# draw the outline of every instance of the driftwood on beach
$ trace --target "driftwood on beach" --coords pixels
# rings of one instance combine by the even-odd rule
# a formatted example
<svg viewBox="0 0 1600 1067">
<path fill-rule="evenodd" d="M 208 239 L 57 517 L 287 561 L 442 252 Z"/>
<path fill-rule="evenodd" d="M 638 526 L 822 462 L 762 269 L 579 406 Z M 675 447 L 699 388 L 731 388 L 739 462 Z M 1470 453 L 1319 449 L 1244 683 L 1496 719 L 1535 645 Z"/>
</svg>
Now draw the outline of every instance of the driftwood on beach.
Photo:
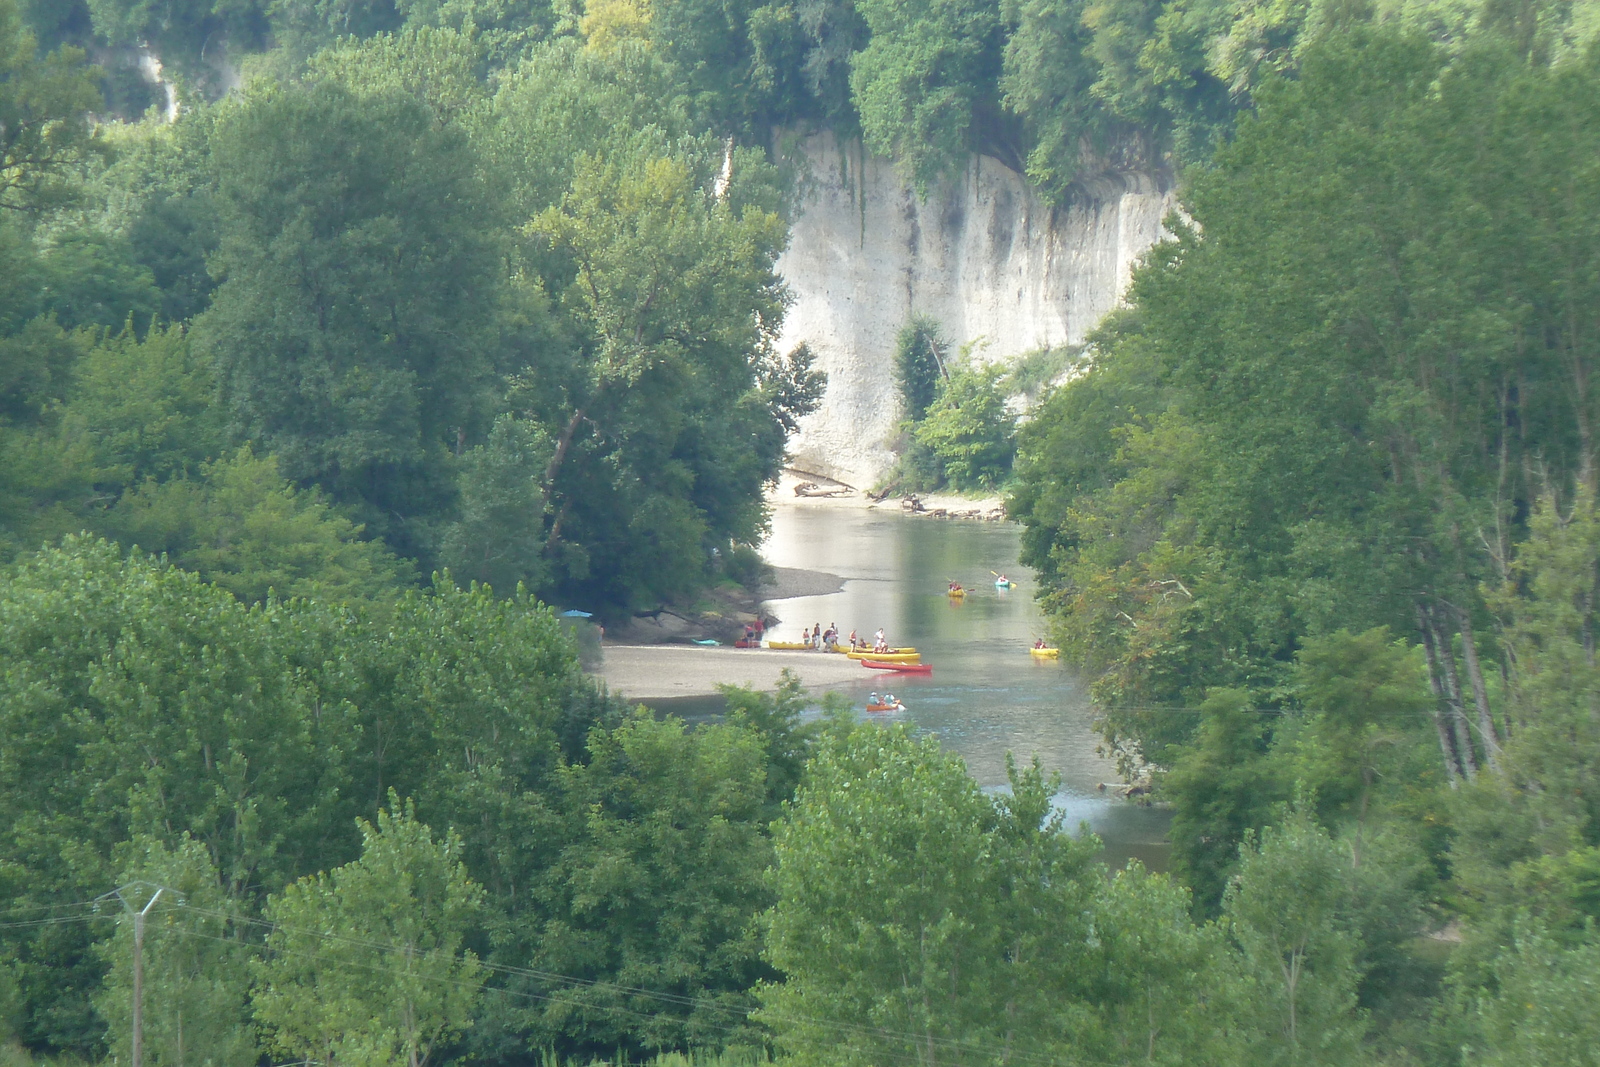
<svg viewBox="0 0 1600 1067">
<path fill-rule="evenodd" d="M 805 482 L 795 486 L 794 491 L 796 496 L 807 498 L 822 498 L 843 497 L 852 495 L 855 490 L 846 486 L 836 486 L 825 488 L 814 482 Z"/>
</svg>

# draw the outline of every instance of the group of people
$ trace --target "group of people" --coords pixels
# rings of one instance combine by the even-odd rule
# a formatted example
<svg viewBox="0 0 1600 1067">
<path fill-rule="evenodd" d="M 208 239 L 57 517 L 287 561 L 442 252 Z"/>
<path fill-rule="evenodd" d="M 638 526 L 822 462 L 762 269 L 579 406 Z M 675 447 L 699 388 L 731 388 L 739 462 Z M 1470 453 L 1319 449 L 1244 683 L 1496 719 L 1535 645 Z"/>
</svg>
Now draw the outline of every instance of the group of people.
<svg viewBox="0 0 1600 1067">
<path fill-rule="evenodd" d="M 880 701 L 879 693 L 875 692 L 870 693 L 868 703 L 870 708 L 897 708 L 901 706 L 898 698 L 892 693 L 885 693 Z"/>
<path fill-rule="evenodd" d="M 807 646 L 819 650 L 831 651 L 840 644 L 840 632 L 836 624 L 831 624 L 825 629 L 819 623 L 803 630 L 801 641 Z M 869 648 L 876 653 L 887 653 L 890 649 L 884 629 L 879 628 L 875 633 L 870 644 L 859 637 L 854 629 L 848 634 L 848 647 L 852 652 Z"/>
<path fill-rule="evenodd" d="M 839 633 L 836 624 L 831 624 L 825 631 L 818 622 L 813 627 L 804 629 L 801 642 L 812 648 L 825 651 L 832 650 L 838 641 Z"/>
</svg>

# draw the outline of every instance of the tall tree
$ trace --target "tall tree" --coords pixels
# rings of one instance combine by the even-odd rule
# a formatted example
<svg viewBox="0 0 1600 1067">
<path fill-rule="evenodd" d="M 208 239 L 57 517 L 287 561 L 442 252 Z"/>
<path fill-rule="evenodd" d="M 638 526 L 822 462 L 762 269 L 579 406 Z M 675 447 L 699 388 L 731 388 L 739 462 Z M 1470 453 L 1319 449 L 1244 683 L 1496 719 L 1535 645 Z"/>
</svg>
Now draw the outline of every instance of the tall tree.
<svg viewBox="0 0 1600 1067">
<path fill-rule="evenodd" d="M 1250 1008 L 1256 1016 L 1248 1062 L 1293 1065 L 1359 1063 L 1361 1020 L 1354 1015 L 1357 938 L 1349 928 L 1350 871 L 1345 853 L 1304 814 L 1296 813 L 1246 846 L 1238 875 L 1230 885 L 1224 906 L 1230 933 L 1238 946 L 1248 981 Z"/>
<path fill-rule="evenodd" d="M 982 148 L 1020 166 L 1016 143 L 1008 136 L 994 99 L 1003 42 L 999 6 L 991 0 L 920 0 L 905 4 L 866 0 L 857 6 L 872 35 L 852 61 L 851 86 L 865 142 L 878 153 L 905 161 L 918 187 L 925 191 L 934 180 L 960 166 L 972 149 Z"/>
<path fill-rule="evenodd" d="M 496 367 L 498 263 L 487 237 L 471 151 L 460 128 L 438 126 L 427 107 L 399 91 L 361 95 L 323 80 L 305 89 L 264 88 L 229 108 L 219 121 L 212 145 L 224 239 L 213 263 L 224 278 L 211 307 L 196 325 L 197 342 L 215 358 L 236 431 L 275 453 L 291 481 L 320 485 L 392 544 L 417 554 L 420 536 L 412 521 L 444 507 L 450 492 L 442 459 L 461 434 L 482 425 L 487 378 Z"/>
<path fill-rule="evenodd" d="M 270 901 L 266 914 L 274 924 L 256 973 L 261 986 L 253 998 L 254 1009 L 273 1046 L 290 1055 L 315 1056 L 328 1065 L 405 1062 L 410 1067 L 421 1067 L 435 1048 L 456 1036 L 468 1025 L 483 977 L 482 967 L 463 941 L 479 917 L 483 891 L 469 879 L 460 858 L 460 842 L 448 835 L 441 841 L 391 792 L 389 810 L 379 812 L 376 825 L 362 822 L 363 855 L 348 865 L 292 883 Z"/>
<path fill-rule="evenodd" d="M 604 156 L 580 156 L 569 193 L 529 225 L 555 259 L 547 274 L 580 341 L 579 359 L 564 375 L 557 368 L 554 449 L 543 484 L 551 517 L 545 541 L 553 558 L 567 560 L 569 590 L 581 591 L 588 571 L 604 582 L 589 593 L 612 603 L 680 594 L 700 582 L 711 545 L 755 538 L 763 520 L 759 487 L 775 475 L 784 443 L 784 430 L 762 387 L 786 300 L 774 266 L 785 229 L 770 200 L 769 172 L 751 153 L 734 153 L 726 189 L 716 187 L 723 160 L 707 141 L 672 147 L 648 130 Z M 569 562 L 580 551 L 581 569 Z"/>
<path fill-rule="evenodd" d="M 16 0 L 0 0 L 0 107 L 0 209 L 35 211 L 58 203 L 74 194 L 73 171 L 98 144 L 88 114 L 101 103 L 94 70 L 86 64 L 82 50 L 63 46 L 41 55 L 34 34 L 25 26 Z"/>
<path fill-rule="evenodd" d="M 1013 796 L 998 806 L 982 795 L 959 761 L 939 751 L 937 743 L 869 725 L 853 728 L 836 720 L 810 766 L 785 823 L 777 831 L 776 903 L 771 913 L 767 957 L 787 975 L 783 984 L 763 988 L 763 1019 L 777 1031 L 779 1045 L 804 1062 L 869 1063 L 897 1057 L 921 1062 L 982 1063 L 1056 1054 L 1094 1031 L 1071 1002 L 1083 992 L 1074 982 L 1089 973 L 1090 844 L 1066 840 L 1049 812 L 1049 791 L 1037 770 L 1013 777 Z"/>
</svg>

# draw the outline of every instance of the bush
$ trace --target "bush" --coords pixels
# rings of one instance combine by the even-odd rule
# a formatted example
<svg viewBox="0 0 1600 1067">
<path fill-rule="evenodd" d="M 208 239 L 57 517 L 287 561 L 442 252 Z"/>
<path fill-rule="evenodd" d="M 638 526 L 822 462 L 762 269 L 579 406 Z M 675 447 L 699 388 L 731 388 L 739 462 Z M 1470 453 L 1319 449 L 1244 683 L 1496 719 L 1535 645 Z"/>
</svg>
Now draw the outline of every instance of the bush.
<svg viewBox="0 0 1600 1067">
<path fill-rule="evenodd" d="M 952 486 L 960 490 L 995 490 L 1009 475 L 1015 450 L 1015 420 L 1007 409 L 1002 383 L 1007 368 L 993 364 L 980 368 L 958 368 L 940 383 L 937 398 L 913 431 L 915 440 L 937 458 Z"/>
<path fill-rule="evenodd" d="M 727 578 L 752 591 L 757 589 L 772 575 L 772 568 L 761 556 L 754 546 L 747 544 L 731 544 L 723 555 L 723 572 Z"/>
</svg>

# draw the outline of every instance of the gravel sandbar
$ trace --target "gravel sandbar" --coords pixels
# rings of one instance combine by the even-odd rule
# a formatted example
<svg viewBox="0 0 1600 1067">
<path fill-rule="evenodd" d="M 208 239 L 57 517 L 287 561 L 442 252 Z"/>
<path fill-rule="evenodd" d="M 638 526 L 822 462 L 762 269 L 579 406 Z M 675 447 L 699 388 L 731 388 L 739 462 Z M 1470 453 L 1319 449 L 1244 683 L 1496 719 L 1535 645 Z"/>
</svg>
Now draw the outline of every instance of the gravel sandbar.
<svg viewBox="0 0 1600 1067">
<path fill-rule="evenodd" d="M 799 597 L 828 595 L 842 590 L 846 579 L 835 574 L 802 568 L 784 567 L 773 567 L 772 579 L 761 586 L 761 596 L 763 600 L 778 600 Z"/>
<path fill-rule="evenodd" d="M 679 645 L 606 645 L 603 649 L 603 663 L 598 675 L 612 692 L 632 701 L 716 694 L 718 684 L 744 685 L 759 691 L 774 691 L 783 668 L 792 669 L 807 687 L 830 686 L 853 681 L 867 682 L 874 673 L 842 655 L 820 652 L 741 649 Z"/>
</svg>

